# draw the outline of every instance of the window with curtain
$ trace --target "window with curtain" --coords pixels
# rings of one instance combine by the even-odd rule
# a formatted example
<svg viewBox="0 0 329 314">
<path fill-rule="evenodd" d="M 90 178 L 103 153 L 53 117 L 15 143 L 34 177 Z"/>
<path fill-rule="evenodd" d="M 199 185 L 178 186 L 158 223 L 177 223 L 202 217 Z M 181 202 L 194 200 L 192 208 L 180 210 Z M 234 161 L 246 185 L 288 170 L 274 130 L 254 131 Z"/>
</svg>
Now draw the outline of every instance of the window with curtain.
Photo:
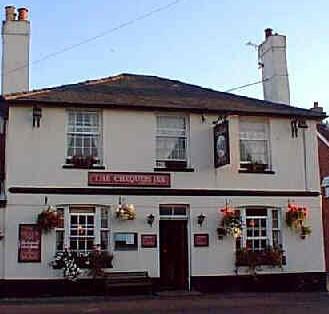
<svg viewBox="0 0 329 314">
<path fill-rule="evenodd" d="M 183 115 L 158 115 L 156 118 L 157 125 L 156 138 L 156 166 L 159 167 L 169 168 L 171 164 L 179 167 L 187 167 L 187 151 L 188 139 L 187 135 L 188 124 L 187 117 Z"/>
<path fill-rule="evenodd" d="M 67 159 L 71 160 L 75 158 L 93 158 L 95 163 L 100 163 L 101 149 L 101 116 L 99 111 L 72 110 L 68 110 L 68 115 L 67 142 Z"/>
<path fill-rule="evenodd" d="M 269 132 L 268 121 L 264 119 L 241 118 L 239 123 L 240 145 L 240 160 L 241 164 L 255 163 L 268 165 L 268 168 L 270 163 L 269 152 Z"/>
</svg>

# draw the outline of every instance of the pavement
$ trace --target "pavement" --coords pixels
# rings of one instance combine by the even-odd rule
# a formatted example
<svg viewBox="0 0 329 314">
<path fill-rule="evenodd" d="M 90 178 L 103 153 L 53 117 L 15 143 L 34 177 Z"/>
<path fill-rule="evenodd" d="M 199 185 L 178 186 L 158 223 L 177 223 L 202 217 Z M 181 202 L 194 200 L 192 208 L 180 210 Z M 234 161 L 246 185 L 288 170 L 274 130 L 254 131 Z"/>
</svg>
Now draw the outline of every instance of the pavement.
<svg viewBox="0 0 329 314">
<path fill-rule="evenodd" d="M 260 313 L 273 314 L 304 314 L 308 313 L 317 314 L 329 314 L 329 294 L 325 292 L 318 292 L 314 293 L 251 293 L 205 294 L 182 294 L 182 293 L 153 296 L 142 296 L 94 297 L 67 297 L 24 299 L 0 299 L 0 314 L 21 314 L 32 313 L 36 314 L 43 313 L 48 314 L 93 313 L 98 314 L 135 313 L 192 313 L 213 313 L 236 314 L 245 314 L 249 313 L 256 314 Z"/>
</svg>

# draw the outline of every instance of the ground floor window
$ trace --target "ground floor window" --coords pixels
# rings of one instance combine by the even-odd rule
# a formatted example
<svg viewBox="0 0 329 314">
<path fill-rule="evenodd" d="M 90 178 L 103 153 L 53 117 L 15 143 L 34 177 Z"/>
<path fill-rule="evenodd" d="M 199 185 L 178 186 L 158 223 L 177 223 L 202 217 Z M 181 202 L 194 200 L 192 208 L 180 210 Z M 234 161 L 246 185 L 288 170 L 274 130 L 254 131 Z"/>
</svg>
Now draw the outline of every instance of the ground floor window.
<svg viewBox="0 0 329 314">
<path fill-rule="evenodd" d="M 281 211 L 276 208 L 252 207 L 247 207 L 245 208 L 241 208 L 240 212 L 242 220 L 242 225 L 244 226 L 241 237 L 237 239 L 237 248 L 244 248 L 249 249 L 255 251 L 261 251 L 267 249 L 268 247 L 281 248 L 282 244 L 281 233 Z"/>
<path fill-rule="evenodd" d="M 102 250 L 108 250 L 109 246 L 109 223 L 108 218 L 109 213 L 107 208 L 88 206 L 68 206 L 64 207 L 58 207 L 57 210 L 60 217 L 58 225 L 56 229 L 56 250 L 61 251 L 67 248 L 78 253 L 87 253 L 91 252 L 95 245 L 99 245 Z"/>
<path fill-rule="evenodd" d="M 70 235 L 70 250 L 83 253 L 87 253 L 91 251 L 95 243 L 95 209 L 93 208 L 82 209 L 73 207 L 74 208 L 70 208 L 70 231 L 69 229 Z"/>
</svg>

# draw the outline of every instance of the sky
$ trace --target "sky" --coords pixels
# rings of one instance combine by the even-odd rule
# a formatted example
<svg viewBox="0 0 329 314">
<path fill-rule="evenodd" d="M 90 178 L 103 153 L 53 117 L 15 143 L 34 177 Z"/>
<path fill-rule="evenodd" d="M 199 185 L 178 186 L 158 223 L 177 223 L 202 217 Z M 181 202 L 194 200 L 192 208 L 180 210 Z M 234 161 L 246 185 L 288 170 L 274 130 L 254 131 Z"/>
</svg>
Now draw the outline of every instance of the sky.
<svg viewBox="0 0 329 314">
<path fill-rule="evenodd" d="M 327 85 L 329 41 L 328 31 L 329 27 L 329 1 L 283 0 L 270 1 L 258 0 L 178 0 L 170 7 L 144 18 L 138 18 L 151 11 L 175 1 L 173 0 L 58 0 L 52 2 L 41 0 L 10 1 L 0 0 L 2 20 L 4 17 L 4 6 L 28 7 L 31 21 L 31 50 L 30 85 L 31 89 L 62 85 L 124 73 L 155 75 L 198 85 L 222 91 L 258 81 L 262 78 L 258 65 L 256 49 L 245 44 L 249 41 L 259 45 L 264 39 L 264 29 L 270 27 L 277 33 L 287 35 L 287 55 L 291 97 L 291 105 L 310 109 L 316 100 L 329 114 L 329 89 Z M 236 94 L 263 99 L 262 86 L 258 85 L 234 91 Z M 45 57 L 66 48 L 94 37 L 104 32 L 108 34 L 50 58 Z M 132 20 L 133 22 L 114 31 L 107 32 Z M 35 62 L 43 58 L 43 62 Z"/>
</svg>

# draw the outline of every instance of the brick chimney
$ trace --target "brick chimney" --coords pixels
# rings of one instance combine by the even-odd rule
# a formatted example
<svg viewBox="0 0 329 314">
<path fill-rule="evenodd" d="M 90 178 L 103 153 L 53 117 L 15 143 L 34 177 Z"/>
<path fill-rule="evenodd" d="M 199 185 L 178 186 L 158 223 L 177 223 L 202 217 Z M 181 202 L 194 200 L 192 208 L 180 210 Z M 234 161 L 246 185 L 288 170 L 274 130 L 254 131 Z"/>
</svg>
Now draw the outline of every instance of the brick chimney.
<svg viewBox="0 0 329 314">
<path fill-rule="evenodd" d="M 274 34 L 272 29 L 268 28 L 265 31 L 265 40 L 258 48 L 259 61 L 262 68 L 263 92 L 264 96 L 264 100 L 286 104 L 290 104 L 290 96 L 288 74 L 286 56 L 286 38 L 284 35 Z"/>
<path fill-rule="evenodd" d="M 29 52 L 30 30 L 30 23 L 28 20 L 28 9 L 24 8 L 18 9 L 18 15 L 14 6 L 5 6 L 5 19 L 2 25 L 2 45 L 3 49 L 2 53 L 1 92 L 2 95 L 13 93 L 27 91 L 29 90 Z"/>
<path fill-rule="evenodd" d="M 310 110 L 318 112 L 323 112 L 323 107 L 319 106 L 319 103 L 316 101 L 315 101 L 312 108 L 310 108 Z"/>
</svg>

